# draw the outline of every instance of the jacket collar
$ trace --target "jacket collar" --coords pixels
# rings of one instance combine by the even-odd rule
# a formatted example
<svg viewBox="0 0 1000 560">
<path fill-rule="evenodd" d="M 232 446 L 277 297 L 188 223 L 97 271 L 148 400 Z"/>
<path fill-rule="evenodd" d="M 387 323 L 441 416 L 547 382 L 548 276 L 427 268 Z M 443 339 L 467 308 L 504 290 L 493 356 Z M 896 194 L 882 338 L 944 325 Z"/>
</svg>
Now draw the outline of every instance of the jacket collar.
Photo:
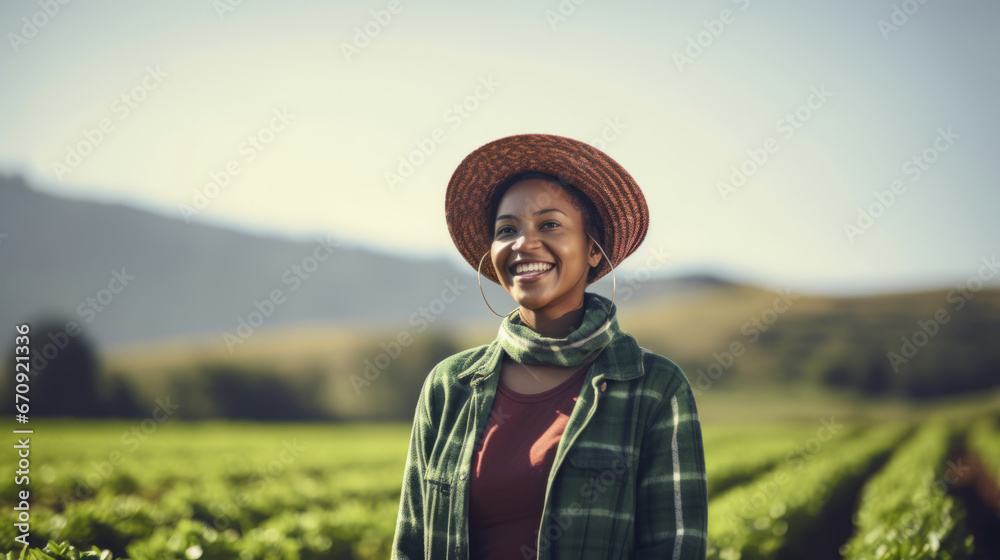
<svg viewBox="0 0 1000 560">
<path fill-rule="evenodd" d="M 623 332 L 615 337 L 594 361 L 591 367 L 592 375 L 602 375 L 607 379 L 624 381 L 640 377 L 645 374 L 642 357 L 642 351 L 632 335 Z M 498 339 L 494 339 L 487 347 L 484 353 L 456 375 L 456 379 L 460 381 L 468 380 L 471 385 L 478 385 L 500 370 L 505 353 Z"/>
</svg>

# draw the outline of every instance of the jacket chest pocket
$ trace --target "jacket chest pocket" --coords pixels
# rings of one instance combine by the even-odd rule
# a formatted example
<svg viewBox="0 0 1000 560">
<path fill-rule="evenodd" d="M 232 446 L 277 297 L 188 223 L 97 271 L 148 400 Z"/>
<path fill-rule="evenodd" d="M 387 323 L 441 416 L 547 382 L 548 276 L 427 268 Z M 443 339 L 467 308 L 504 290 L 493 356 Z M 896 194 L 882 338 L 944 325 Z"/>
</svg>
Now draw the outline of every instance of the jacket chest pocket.
<svg viewBox="0 0 1000 560">
<path fill-rule="evenodd" d="M 626 540 L 625 535 L 632 535 L 631 527 L 634 520 L 632 486 L 634 466 L 631 456 L 623 450 L 618 452 L 607 449 L 584 449 L 576 449 L 568 455 L 566 467 L 573 480 L 574 487 L 578 489 L 580 512 L 579 522 L 587 543 L 584 549 L 593 554 L 594 549 L 604 551 L 602 557 L 607 558 L 615 551 L 621 551 Z"/>
<path fill-rule="evenodd" d="M 443 542 L 435 539 L 435 534 L 440 535 L 448 533 L 452 510 L 452 502 L 455 493 L 450 474 L 434 470 L 427 470 L 424 475 L 424 490 L 423 497 L 425 551 L 443 552 L 435 548 L 447 544 L 447 539 Z"/>
</svg>

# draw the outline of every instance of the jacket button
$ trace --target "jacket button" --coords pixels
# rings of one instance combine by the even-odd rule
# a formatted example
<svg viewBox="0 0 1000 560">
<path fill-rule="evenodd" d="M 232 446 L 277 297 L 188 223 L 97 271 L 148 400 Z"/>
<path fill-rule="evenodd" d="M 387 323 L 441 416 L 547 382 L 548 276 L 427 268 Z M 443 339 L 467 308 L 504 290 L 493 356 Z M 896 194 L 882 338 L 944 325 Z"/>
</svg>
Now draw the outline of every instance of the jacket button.
<svg viewBox="0 0 1000 560">
<path fill-rule="evenodd" d="M 607 386 L 607 382 L 605 381 L 604 383 L 603 381 L 600 387 L 600 389 L 603 393 L 606 390 Z"/>
</svg>

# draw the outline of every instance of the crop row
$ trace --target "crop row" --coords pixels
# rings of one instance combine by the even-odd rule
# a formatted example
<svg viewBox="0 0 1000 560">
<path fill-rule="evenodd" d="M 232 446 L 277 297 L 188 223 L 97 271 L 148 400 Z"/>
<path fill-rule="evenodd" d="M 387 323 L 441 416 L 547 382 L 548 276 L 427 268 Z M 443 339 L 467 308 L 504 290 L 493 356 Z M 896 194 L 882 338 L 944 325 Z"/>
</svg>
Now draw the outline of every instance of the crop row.
<svg viewBox="0 0 1000 560">
<path fill-rule="evenodd" d="M 840 433 L 823 442 L 807 455 L 800 455 L 779 465 L 748 484 L 731 489 L 711 502 L 709 510 L 708 558 L 753 560 L 775 558 L 781 548 L 799 545 L 810 535 L 817 532 L 823 510 L 860 482 L 877 458 L 884 455 L 908 431 L 909 426 L 902 424 L 888 424 L 870 428 L 855 436 Z"/>
<path fill-rule="evenodd" d="M 46 435 L 32 444 L 32 555 L 40 559 L 100 558 L 81 552 L 95 545 L 133 559 L 253 559 L 386 558 L 392 538 L 409 426 L 376 426 L 193 424 L 171 421 L 134 446 L 135 440 L 120 437 L 129 426 L 118 423 L 73 425 L 54 423 L 37 430 Z M 844 550 L 850 558 L 908 559 L 934 556 L 960 558 L 967 550 L 960 506 L 938 488 L 939 480 L 949 481 L 946 469 L 950 438 L 960 433 L 942 421 L 928 421 L 906 440 L 910 425 L 899 423 L 864 428 L 838 425 L 831 420 L 809 426 L 793 424 L 705 429 L 706 460 L 710 486 L 709 523 L 709 558 L 752 560 L 800 550 L 812 538 L 829 530 L 830 518 L 843 519 L 843 535 L 832 551 L 849 535 L 849 502 L 866 477 L 899 441 L 903 441 L 887 463 L 865 484 L 854 537 Z M 1000 474 L 1000 427 L 993 419 L 975 424 L 968 443 L 995 476 Z M 14 487 L 6 480 L 0 482 L 0 551 L 18 551 L 11 516 Z M 51 538 L 47 554 L 40 549 Z"/>
<path fill-rule="evenodd" d="M 817 441 L 826 437 L 824 430 L 829 430 L 822 425 L 818 428 L 779 424 L 757 428 L 756 432 L 741 433 L 738 438 L 730 436 L 731 430 L 724 432 L 728 437 L 713 441 L 706 438 L 705 445 L 708 495 L 710 500 L 729 488 L 743 484 L 782 461 L 790 462 L 799 457 L 806 457 L 809 453 L 807 446 L 812 437 Z M 837 437 L 845 437 L 853 428 L 845 426 L 843 433 L 838 433 Z"/>
<path fill-rule="evenodd" d="M 846 560 L 912 560 L 942 557 L 942 553 L 949 554 L 952 560 L 967 558 L 972 551 L 972 539 L 964 523 L 965 509 L 947 493 L 947 486 L 955 482 L 960 473 L 945 469 L 953 430 L 945 421 L 928 421 L 922 425 L 918 432 L 894 453 L 887 465 L 865 485 L 856 519 L 856 532 L 843 551 Z"/>
<path fill-rule="evenodd" d="M 987 417 L 981 419 L 974 424 L 969 435 L 969 446 L 971 450 L 983 463 L 993 481 L 1000 481 L 1000 425 L 996 417 Z M 999 509 L 1000 504 L 996 504 Z"/>
<path fill-rule="evenodd" d="M 39 547 L 49 539 L 84 549 L 94 544 L 134 559 L 255 558 L 387 558 L 397 508 L 407 434 L 405 427 L 292 426 L 184 424 L 164 425 L 137 446 L 129 446 L 120 422 L 75 429 L 62 424 L 35 430 L 46 435 L 33 446 L 34 467 L 30 483 L 32 546 Z M 0 551 L 18 550 L 11 508 L 5 507 L 0 517 Z M 11 502 L 12 487 L 5 481 L 3 503 Z"/>
</svg>

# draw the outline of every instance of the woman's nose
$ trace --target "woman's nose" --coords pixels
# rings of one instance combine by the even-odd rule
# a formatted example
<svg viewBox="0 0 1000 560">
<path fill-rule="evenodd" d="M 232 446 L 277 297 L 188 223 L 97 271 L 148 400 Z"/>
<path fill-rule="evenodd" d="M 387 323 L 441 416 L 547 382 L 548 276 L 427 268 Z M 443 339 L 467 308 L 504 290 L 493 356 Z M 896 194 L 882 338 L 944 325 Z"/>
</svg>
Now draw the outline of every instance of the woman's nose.
<svg viewBox="0 0 1000 560">
<path fill-rule="evenodd" d="M 519 234 L 512 245 L 512 250 L 516 251 L 520 251 L 526 248 L 530 248 L 536 239 L 535 233 L 529 229 L 527 229 Z"/>
</svg>

